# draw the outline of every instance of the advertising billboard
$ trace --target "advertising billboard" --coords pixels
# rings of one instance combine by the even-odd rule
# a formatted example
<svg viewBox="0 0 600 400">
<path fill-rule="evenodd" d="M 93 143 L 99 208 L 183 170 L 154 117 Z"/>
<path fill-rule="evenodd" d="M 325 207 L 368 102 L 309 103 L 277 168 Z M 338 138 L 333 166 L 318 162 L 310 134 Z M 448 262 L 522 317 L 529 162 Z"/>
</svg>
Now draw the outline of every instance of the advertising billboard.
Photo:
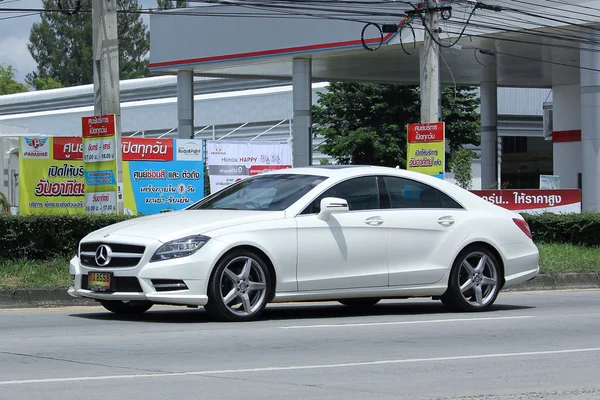
<svg viewBox="0 0 600 400">
<path fill-rule="evenodd" d="M 116 143 L 115 139 L 116 125 L 115 114 L 82 117 L 82 136 L 83 160 L 85 181 L 85 207 L 86 213 L 98 214 L 105 213 L 113 213 L 117 212 Z"/>
<path fill-rule="evenodd" d="M 471 192 L 492 203 L 507 209 L 521 213 L 537 214 L 546 212 L 557 213 L 581 213 L 581 189 L 552 189 L 548 190 L 532 189 L 524 189 L 508 190 L 504 190 L 471 190 Z"/>
<path fill-rule="evenodd" d="M 210 179 L 210 188 L 213 193 L 247 177 L 270 171 L 292 167 L 292 144 L 287 141 L 239 141 L 207 140 L 207 161 Z"/>
<path fill-rule="evenodd" d="M 204 197 L 204 172 L 203 141 L 199 139 L 122 138 L 123 167 L 123 187 L 125 214 L 152 214 L 164 211 L 182 209 Z M 22 137 L 20 148 L 20 213 L 25 214 L 54 212 L 63 213 L 85 213 L 86 181 L 102 183 L 107 175 L 85 176 L 84 163 L 84 153 L 82 137 L 60 137 L 32 138 Z M 114 201 L 103 193 L 93 192 L 99 203 Z"/>
<path fill-rule="evenodd" d="M 418 172 L 443 179 L 445 175 L 445 122 L 438 122 L 436 123 L 428 123 L 408 124 L 407 141 L 407 170 Z"/>
</svg>

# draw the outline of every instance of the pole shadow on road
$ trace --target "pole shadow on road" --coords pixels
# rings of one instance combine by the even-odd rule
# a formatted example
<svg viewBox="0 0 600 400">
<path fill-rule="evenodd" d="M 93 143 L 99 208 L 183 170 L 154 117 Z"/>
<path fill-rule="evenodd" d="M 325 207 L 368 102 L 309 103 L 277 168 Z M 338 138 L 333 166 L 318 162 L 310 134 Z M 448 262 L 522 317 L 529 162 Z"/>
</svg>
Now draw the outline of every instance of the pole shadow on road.
<svg viewBox="0 0 600 400">
<path fill-rule="evenodd" d="M 269 304 L 258 320 L 250 323 L 269 321 L 277 321 L 311 319 L 319 319 L 323 320 L 330 319 L 376 316 L 439 315 L 450 315 L 459 317 L 468 315 L 472 315 L 476 313 L 455 313 L 447 310 L 441 303 L 426 300 L 421 302 L 383 301 L 374 306 L 367 308 L 351 308 L 337 303 L 307 304 L 298 303 L 290 304 Z M 118 315 L 107 311 L 74 313 L 69 316 L 94 320 L 101 320 L 130 321 L 152 323 L 206 323 L 215 322 L 201 306 L 198 310 L 182 307 L 164 308 L 156 306 L 143 314 L 137 315 Z M 536 307 L 496 304 L 488 311 L 476 314 L 480 316 L 494 314 L 494 312 L 530 309 Z"/>
</svg>

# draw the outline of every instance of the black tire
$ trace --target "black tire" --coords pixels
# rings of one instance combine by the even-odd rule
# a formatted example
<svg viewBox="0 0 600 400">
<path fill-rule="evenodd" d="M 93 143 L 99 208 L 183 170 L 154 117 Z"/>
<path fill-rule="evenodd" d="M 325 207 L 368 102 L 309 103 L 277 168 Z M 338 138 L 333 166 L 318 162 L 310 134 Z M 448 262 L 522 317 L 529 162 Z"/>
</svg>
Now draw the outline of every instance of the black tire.
<svg viewBox="0 0 600 400">
<path fill-rule="evenodd" d="M 209 314 L 214 318 L 221 321 L 238 322 L 257 320 L 264 310 L 271 296 L 272 287 L 270 271 L 265 260 L 254 251 L 243 249 L 232 251 L 222 258 L 216 266 L 208 284 L 208 302 L 204 307 Z M 245 265 L 247 267 L 248 260 L 251 260 L 249 274 L 244 276 Z M 236 304 L 240 304 L 239 308 L 235 309 Z M 250 310 L 245 310 L 247 305 Z M 236 283 L 234 276 L 238 279 Z M 229 300 L 226 305 L 227 296 Z"/>
<path fill-rule="evenodd" d="M 483 245 L 472 245 L 464 249 L 457 257 L 452 267 L 449 279 L 448 288 L 444 294 L 440 298 L 445 306 L 454 311 L 467 312 L 486 311 L 493 305 L 499 293 L 503 270 L 499 261 L 495 255 Z M 478 264 L 474 266 L 476 260 L 480 261 L 485 256 L 485 261 L 481 270 L 476 269 Z M 461 291 L 461 285 L 467 284 L 471 279 L 471 286 Z M 481 292 L 479 298 L 477 298 L 477 291 Z M 463 263 L 467 261 L 470 268 Z"/>
<path fill-rule="evenodd" d="M 348 307 L 355 308 L 368 308 L 373 306 L 377 304 L 381 299 L 377 298 L 351 298 L 347 299 L 338 300 L 340 303 Z"/>
<path fill-rule="evenodd" d="M 100 302 L 103 307 L 112 312 L 116 314 L 141 314 L 145 312 L 150 309 L 153 305 L 153 303 L 145 301 L 131 301 L 127 302 L 116 300 L 102 300 Z"/>
</svg>

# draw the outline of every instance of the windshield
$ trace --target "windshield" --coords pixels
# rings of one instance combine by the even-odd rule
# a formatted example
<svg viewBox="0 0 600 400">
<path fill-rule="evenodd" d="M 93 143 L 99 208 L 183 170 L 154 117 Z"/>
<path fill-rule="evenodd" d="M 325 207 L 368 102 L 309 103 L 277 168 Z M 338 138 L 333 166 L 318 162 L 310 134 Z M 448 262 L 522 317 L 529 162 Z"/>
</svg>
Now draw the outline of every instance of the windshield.
<svg viewBox="0 0 600 400">
<path fill-rule="evenodd" d="M 187 208 L 189 210 L 212 209 L 248 210 L 277 211 L 285 210 L 320 183 L 327 177 L 309 175 L 289 174 L 276 174 L 274 175 L 260 175 L 242 180 Z"/>
</svg>

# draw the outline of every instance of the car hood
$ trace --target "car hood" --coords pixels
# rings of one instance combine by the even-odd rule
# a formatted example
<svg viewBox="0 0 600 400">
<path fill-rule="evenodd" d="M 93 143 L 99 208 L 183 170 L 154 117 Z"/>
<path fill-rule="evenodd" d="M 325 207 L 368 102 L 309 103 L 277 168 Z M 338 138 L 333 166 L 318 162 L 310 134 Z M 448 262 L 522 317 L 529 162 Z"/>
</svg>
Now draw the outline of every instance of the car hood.
<svg viewBox="0 0 600 400">
<path fill-rule="evenodd" d="M 127 236 L 158 240 L 164 242 L 189 235 L 202 234 L 218 229 L 255 222 L 278 219 L 283 217 L 283 212 L 248 211 L 244 210 L 181 210 L 134 218 L 105 227 L 91 233 L 84 238 L 84 241 L 99 240 L 109 235 Z"/>
</svg>

